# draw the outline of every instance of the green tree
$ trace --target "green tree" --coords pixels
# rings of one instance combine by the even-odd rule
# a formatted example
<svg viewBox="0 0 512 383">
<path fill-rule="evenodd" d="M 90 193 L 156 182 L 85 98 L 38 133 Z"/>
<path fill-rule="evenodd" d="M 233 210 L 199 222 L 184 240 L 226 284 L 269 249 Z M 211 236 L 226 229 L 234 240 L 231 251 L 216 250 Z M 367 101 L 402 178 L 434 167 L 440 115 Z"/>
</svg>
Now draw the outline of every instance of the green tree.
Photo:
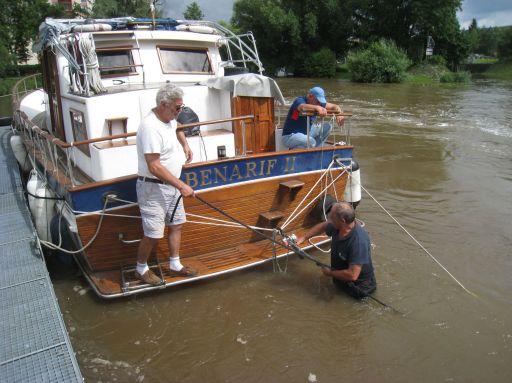
<svg viewBox="0 0 512 383">
<path fill-rule="evenodd" d="M 356 20 L 354 35 L 363 41 L 370 42 L 382 38 L 386 38 L 395 41 L 397 45 L 405 49 L 410 57 L 415 61 L 419 61 L 424 57 L 425 47 L 427 36 L 431 35 L 436 43 L 435 50 L 445 56 L 454 67 L 466 57 L 469 47 L 469 43 L 462 35 L 456 13 L 461 5 L 461 0 L 389 0 L 385 1 L 377 0 L 367 0 L 365 1 L 354 1 L 353 16 Z"/>
<path fill-rule="evenodd" d="M 0 0 L 0 8 L 2 11 L 0 14 L 0 44 L 9 55 L 9 57 L 15 57 L 15 62 L 18 61 L 22 62 L 28 59 L 30 44 L 38 35 L 38 28 L 40 24 L 46 17 L 50 16 L 54 17 L 63 15 L 63 7 L 48 4 L 46 0 L 19 0 L 15 1 L 5 0 Z"/>
<path fill-rule="evenodd" d="M 503 32 L 498 45 L 498 55 L 499 59 L 512 58 L 512 27 L 505 27 L 507 28 L 503 28 Z"/>
<path fill-rule="evenodd" d="M 479 36 L 479 44 L 475 52 L 483 55 L 496 57 L 498 54 L 498 46 L 502 38 L 502 28 L 491 27 L 487 28 L 481 28 L 478 30 Z"/>
<path fill-rule="evenodd" d="M 336 57 L 333 51 L 326 47 L 312 54 L 307 56 L 304 62 L 304 67 L 296 69 L 297 75 L 302 75 L 308 77 L 327 77 L 331 78 L 335 76 L 336 68 Z"/>
<path fill-rule="evenodd" d="M 262 60 L 269 69 L 285 66 L 300 75 L 307 66 L 308 57 L 324 48 L 328 48 L 339 58 L 345 56 L 349 49 L 356 46 L 367 47 L 373 42 L 383 38 L 395 41 L 398 46 L 406 50 L 409 56 L 416 61 L 421 61 L 425 56 L 427 36 L 432 36 L 436 43 L 435 52 L 443 55 L 454 67 L 467 56 L 469 45 L 467 37 L 462 34 L 455 12 L 460 8 L 461 0 L 284 0 L 235 0 L 234 11 L 231 23 L 242 31 L 252 30 L 258 40 L 258 47 Z"/>
<path fill-rule="evenodd" d="M 201 20 L 205 17 L 201 9 L 197 3 L 197 2 L 194 1 L 186 7 L 186 10 L 183 15 L 185 19 L 190 20 Z"/>
<path fill-rule="evenodd" d="M 473 18 L 471 23 L 468 29 L 467 33 L 469 44 L 469 48 L 470 52 L 476 52 L 479 46 L 479 30 L 478 28 L 476 19 Z"/>
<path fill-rule="evenodd" d="M 397 47 L 393 41 L 382 39 L 372 43 L 368 48 L 360 50 L 350 51 L 347 57 L 348 68 L 353 81 L 362 82 L 374 82 L 397 83 L 403 81 L 405 77 L 407 69 L 411 63 L 405 52 L 401 49 Z"/>
<path fill-rule="evenodd" d="M 263 0 L 260 2 L 255 2 L 251 0 L 239 0 L 234 3 L 234 15 L 230 23 L 239 31 L 252 31 L 257 40 L 259 53 L 268 73 L 273 74 L 279 67 L 286 66 L 288 70 L 293 70 L 297 57 L 303 49 L 301 46 L 302 40 L 300 36 L 300 29 L 299 20 L 296 14 L 290 10 L 286 10 L 282 7 L 280 0 Z"/>
</svg>

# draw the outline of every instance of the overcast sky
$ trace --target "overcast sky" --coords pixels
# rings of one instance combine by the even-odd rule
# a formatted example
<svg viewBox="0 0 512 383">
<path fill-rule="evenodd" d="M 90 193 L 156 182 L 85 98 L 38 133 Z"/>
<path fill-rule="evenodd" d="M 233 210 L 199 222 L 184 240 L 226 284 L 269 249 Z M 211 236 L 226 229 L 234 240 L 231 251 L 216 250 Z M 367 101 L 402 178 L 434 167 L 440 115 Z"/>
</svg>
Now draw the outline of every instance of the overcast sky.
<svg viewBox="0 0 512 383">
<path fill-rule="evenodd" d="M 477 21 L 478 26 L 483 27 L 512 25 L 512 0 L 463 0 L 462 5 L 462 11 L 458 13 L 459 21 L 462 27 L 467 28 L 474 17 Z M 204 20 L 215 21 L 223 20 L 229 21 L 232 15 L 232 11 L 234 0 L 196 0 L 205 16 Z M 183 14 L 186 8 L 194 0 L 164 0 L 165 6 L 164 17 L 179 19 L 183 19 Z"/>
<path fill-rule="evenodd" d="M 512 25 L 512 0 L 463 0 L 462 7 L 462 12 L 458 12 L 458 18 L 462 27 L 467 28 L 471 22 L 473 18 L 475 18 L 479 27 L 488 26 L 486 27 Z"/>
</svg>

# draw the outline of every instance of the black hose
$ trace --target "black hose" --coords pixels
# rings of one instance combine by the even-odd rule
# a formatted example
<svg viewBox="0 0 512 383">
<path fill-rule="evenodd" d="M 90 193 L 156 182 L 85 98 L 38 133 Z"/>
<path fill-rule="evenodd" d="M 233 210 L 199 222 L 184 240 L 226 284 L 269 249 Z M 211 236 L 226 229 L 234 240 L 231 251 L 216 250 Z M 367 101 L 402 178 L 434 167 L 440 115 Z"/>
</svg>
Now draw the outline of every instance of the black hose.
<svg viewBox="0 0 512 383">
<path fill-rule="evenodd" d="M 55 200 L 60 200 L 64 201 L 66 199 L 63 197 L 51 197 L 41 196 L 37 196 L 27 191 L 25 191 L 27 194 L 37 199 Z"/>
<path fill-rule="evenodd" d="M 170 221 L 172 224 L 177 208 L 179 203 L 182 198 L 182 197 L 181 193 L 180 196 L 179 196 L 177 201 L 175 205 L 171 216 Z"/>
</svg>

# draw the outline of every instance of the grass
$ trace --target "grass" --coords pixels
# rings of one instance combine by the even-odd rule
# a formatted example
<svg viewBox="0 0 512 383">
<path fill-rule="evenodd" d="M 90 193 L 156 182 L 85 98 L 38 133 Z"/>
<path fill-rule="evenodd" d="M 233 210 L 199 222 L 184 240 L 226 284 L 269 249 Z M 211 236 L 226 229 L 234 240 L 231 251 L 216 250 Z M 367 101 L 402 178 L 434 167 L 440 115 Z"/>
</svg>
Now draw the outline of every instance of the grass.
<svg viewBox="0 0 512 383">
<path fill-rule="evenodd" d="M 20 77 L 9 77 L 5 78 L 0 78 L 0 95 L 7 95 L 12 93 L 12 89 L 16 83 L 18 81 L 22 78 Z M 36 85 L 34 78 L 31 78 L 30 80 L 26 82 L 26 88 L 29 89 L 35 89 Z M 40 77 L 39 78 L 37 84 L 39 87 L 42 85 Z"/>
<path fill-rule="evenodd" d="M 503 60 L 493 65 L 486 71 L 481 74 L 487 78 L 512 81 L 512 58 L 508 58 L 510 59 Z"/>
<path fill-rule="evenodd" d="M 496 58 L 478 58 L 480 59 L 476 59 L 470 63 L 474 64 L 494 64 L 498 62 L 498 59 Z"/>
<path fill-rule="evenodd" d="M 350 80 L 351 78 L 350 73 L 348 70 L 348 65 L 346 64 L 338 64 L 336 68 L 336 75 L 335 75 L 337 79 L 341 79 Z"/>
<path fill-rule="evenodd" d="M 0 81 L 0 95 L 6 95 L 11 93 L 12 89 L 15 84 L 19 79 L 20 78 L 1 78 Z"/>
<path fill-rule="evenodd" d="M 408 73 L 406 78 L 405 83 L 409 84 L 418 85 L 430 85 L 435 83 L 438 81 L 434 81 L 434 80 L 431 76 L 418 74 L 418 75 Z"/>
</svg>

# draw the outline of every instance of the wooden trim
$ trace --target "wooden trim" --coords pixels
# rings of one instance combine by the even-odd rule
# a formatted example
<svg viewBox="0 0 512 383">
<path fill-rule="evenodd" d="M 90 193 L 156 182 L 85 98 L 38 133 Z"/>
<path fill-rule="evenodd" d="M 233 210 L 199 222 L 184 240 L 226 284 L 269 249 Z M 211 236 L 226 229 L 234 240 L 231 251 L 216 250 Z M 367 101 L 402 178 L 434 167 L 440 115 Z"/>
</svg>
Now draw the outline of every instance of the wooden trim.
<svg viewBox="0 0 512 383">
<path fill-rule="evenodd" d="M 102 181 L 97 181 L 84 184 L 72 187 L 68 189 L 70 192 L 74 192 L 92 189 L 98 187 L 106 186 L 138 178 L 136 174 L 133 175 L 131 175 L 114 178 L 108 180 Z"/>
</svg>

